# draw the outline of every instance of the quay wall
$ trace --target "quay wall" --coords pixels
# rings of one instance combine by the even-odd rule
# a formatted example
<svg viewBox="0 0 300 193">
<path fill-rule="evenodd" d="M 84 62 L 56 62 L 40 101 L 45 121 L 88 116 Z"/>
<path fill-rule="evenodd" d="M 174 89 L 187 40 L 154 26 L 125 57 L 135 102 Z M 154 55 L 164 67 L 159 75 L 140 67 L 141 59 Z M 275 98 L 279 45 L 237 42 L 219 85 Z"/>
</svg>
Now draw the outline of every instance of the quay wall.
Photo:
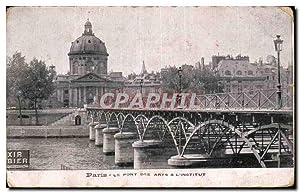
<svg viewBox="0 0 300 193">
<path fill-rule="evenodd" d="M 38 137 L 42 138 L 57 137 L 88 137 L 89 135 L 89 129 L 83 126 L 7 126 L 6 128 L 7 138 L 28 138 L 33 137 L 31 138 Z"/>
</svg>

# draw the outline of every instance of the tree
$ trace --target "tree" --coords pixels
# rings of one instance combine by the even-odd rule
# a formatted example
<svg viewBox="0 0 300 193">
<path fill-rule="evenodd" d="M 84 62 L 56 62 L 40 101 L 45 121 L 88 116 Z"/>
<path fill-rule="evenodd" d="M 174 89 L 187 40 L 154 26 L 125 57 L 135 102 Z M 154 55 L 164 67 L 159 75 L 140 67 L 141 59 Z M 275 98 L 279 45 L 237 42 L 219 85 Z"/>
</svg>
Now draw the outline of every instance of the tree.
<svg viewBox="0 0 300 193">
<path fill-rule="evenodd" d="M 44 100 L 48 99 L 53 92 L 54 90 L 53 78 L 53 74 L 51 72 L 47 67 L 44 61 L 38 60 L 35 57 L 30 63 L 28 67 L 29 68 L 26 68 L 24 73 L 26 74 L 21 83 L 21 88 L 20 88 L 23 94 L 24 98 L 28 99 L 31 103 L 32 102 L 34 107 L 36 120 L 36 124 L 38 124 L 38 116 L 37 112 L 38 104 L 43 100 Z"/>
<path fill-rule="evenodd" d="M 197 68 L 195 69 L 194 69 L 192 74 L 193 77 L 191 83 L 191 89 L 195 92 L 199 94 L 204 94 L 219 93 L 223 92 L 224 86 L 220 81 L 220 79 L 219 75 L 215 74 L 212 70 L 204 68 L 204 69 Z M 205 93 L 202 92 L 204 91 Z"/>
<path fill-rule="evenodd" d="M 174 92 L 179 92 L 180 88 L 179 81 L 180 83 L 179 73 L 178 75 L 178 70 L 175 66 L 173 67 L 168 67 L 166 71 L 163 73 L 162 74 L 162 87 L 165 92 L 173 93 Z M 190 72 L 189 72 L 185 70 L 182 71 L 181 84 L 181 88 L 183 92 L 189 90 L 191 81 L 191 76 Z"/>
<path fill-rule="evenodd" d="M 14 104 L 17 104 L 16 99 L 17 101 L 18 92 L 21 91 L 21 85 L 20 85 L 24 78 L 26 69 L 28 68 L 28 64 L 25 61 L 25 56 L 22 56 L 21 52 L 15 52 L 11 57 L 7 56 L 6 61 L 6 69 L 7 73 L 6 82 L 6 91 L 7 103 L 9 107 L 13 102 L 12 101 L 12 100 L 16 100 Z M 21 97 L 23 96 L 18 96 Z"/>
<path fill-rule="evenodd" d="M 191 68 L 183 68 L 182 72 L 181 83 L 182 92 L 193 92 L 199 94 L 203 94 L 223 92 L 223 86 L 220 81 L 219 82 L 220 78 L 219 76 L 214 74 L 214 72 L 209 69 Z M 177 92 L 180 90 L 178 70 L 176 67 L 168 67 L 162 74 L 162 87 L 165 92 Z"/>
</svg>

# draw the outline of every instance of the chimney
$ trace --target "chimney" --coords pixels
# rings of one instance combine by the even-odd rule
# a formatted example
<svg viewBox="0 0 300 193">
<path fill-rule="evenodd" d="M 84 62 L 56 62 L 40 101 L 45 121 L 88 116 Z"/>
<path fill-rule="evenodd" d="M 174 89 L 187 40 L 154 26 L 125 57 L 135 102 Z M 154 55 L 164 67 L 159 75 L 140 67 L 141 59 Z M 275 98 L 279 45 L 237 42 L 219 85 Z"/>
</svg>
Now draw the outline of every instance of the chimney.
<svg viewBox="0 0 300 193">
<path fill-rule="evenodd" d="M 203 67 L 204 63 L 204 57 L 201 57 L 201 64 Z"/>
<path fill-rule="evenodd" d="M 259 60 L 259 64 L 262 65 L 263 64 L 263 60 L 260 56 Z"/>
</svg>

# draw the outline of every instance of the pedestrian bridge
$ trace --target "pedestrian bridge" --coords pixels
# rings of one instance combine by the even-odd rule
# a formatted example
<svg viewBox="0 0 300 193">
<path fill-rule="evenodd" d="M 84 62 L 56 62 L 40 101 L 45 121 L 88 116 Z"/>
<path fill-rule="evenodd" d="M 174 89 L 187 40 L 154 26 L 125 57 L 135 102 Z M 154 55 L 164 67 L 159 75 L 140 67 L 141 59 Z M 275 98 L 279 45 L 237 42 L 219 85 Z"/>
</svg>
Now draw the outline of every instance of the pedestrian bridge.
<svg viewBox="0 0 300 193">
<path fill-rule="evenodd" d="M 285 89 L 282 90 L 282 98 L 279 104 L 275 88 L 270 90 L 261 90 L 245 93 L 224 93 L 204 95 L 200 95 L 196 97 L 198 109 L 192 109 L 180 108 L 180 101 L 175 108 L 171 110 L 152 107 L 148 109 L 108 108 L 104 109 L 96 106 L 87 106 L 87 112 L 90 122 L 90 139 L 95 140 L 98 144 L 103 145 L 103 152 L 107 146 L 105 143 L 112 143 L 109 148 L 111 152 L 115 153 L 116 158 L 122 154 L 120 147 L 117 147 L 121 140 L 128 139 L 129 143 L 123 151 L 135 151 L 134 155 L 128 160 L 134 162 L 134 168 L 146 168 L 147 163 L 151 157 L 151 151 L 168 146 L 174 147 L 176 154 L 168 160 L 169 165 L 180 167 L 187 166 L 209 160 L 227 159 L 236 159 L 243 155 L 252 156 L 260 167 L 292 167 L 294 162 L 294 156 L 293 99 L 292 95 Z M 137 160 L 144 160 L 143 163 L 135 163 Z M 143 155 L 143 157 L 133 158 L 134 157 Z M 115 162 L 123 162 L 119 160 Z"/>
</svg>

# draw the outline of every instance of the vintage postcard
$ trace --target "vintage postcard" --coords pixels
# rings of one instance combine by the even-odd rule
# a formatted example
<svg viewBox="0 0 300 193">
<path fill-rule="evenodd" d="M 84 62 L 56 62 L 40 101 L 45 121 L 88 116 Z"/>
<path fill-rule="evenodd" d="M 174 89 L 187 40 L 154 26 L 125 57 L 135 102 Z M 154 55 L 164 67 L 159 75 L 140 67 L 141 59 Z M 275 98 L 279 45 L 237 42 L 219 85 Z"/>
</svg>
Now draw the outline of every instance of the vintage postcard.
<svg viewBox="0 0 300 193">
<path fill-rule="evenodd" d="M 294 113 L 295 88 L 294 77 L 294 7 L 159 7 L 122 7 L 7 7 L 6 14 L 6 145 L 6 169 L 8 188 L 37 187 L 95 187 L 99 188 L 114 187 L 193 187 L 197 188 L 214 187 L 293 187 L 295 182 Z"/>
</svg>

